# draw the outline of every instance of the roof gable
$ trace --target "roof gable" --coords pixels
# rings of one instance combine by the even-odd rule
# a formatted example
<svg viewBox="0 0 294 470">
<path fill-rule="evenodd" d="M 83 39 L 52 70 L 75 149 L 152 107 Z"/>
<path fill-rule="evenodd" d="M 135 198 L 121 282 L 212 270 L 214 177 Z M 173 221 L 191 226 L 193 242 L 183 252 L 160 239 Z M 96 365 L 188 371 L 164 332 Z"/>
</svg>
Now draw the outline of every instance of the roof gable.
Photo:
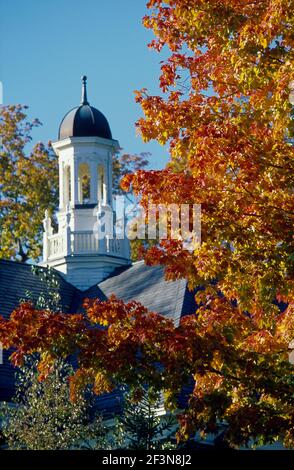
<svg viewBox="0 0 294 470">
<path fill-rule="evenodd" d="M 6 318 L 10 315 L 15 308 L 19 305 L 20 300 L 26 298 L 28 290 L 32 295 L 32 299 L 37 300 L 38 296 L 47 288 L 38 276 L 34 275 L 32 271 L 32 265 L 8 260 L 0 260 L 0 297 L 1 301 L 0 308 L 0 314 Z M 63 277 L 57 272 L 56 273 L 59 278 L 60 286 L 59 291 L 60 291 L 62 307 L 65 312 L 70 311 L 72 306 L 77 289 L 73 286 L 65 281 Z"/>
<path fill-rule="evenodd" d="M 104 301 L 113 294 L 124 301 L 136 300 L 144 305 L 149 310 L 160 314 L 174 321 L 175 325 L 179 324 L 181 316 L 195 312 L 195 303 L 194 294 L 188 291 L 186 280 L 166 281 L 164 277 L 164 268 L 160 266 L 147 266 L 143 261 L 135 263 L 129 267 L 117 269 L 112 275 L 105 280 L 83 292 L 66 282 L 64 278 L 56 271 L 59 278 L 61 301 L 64 312 L 79 312 L 83 310 L 83 302 L 85 298 L 98 298 Z M 46 286 L 38 276 L 34 275 L 29 264 L 4 260 L 0 260 L 0 315 L 7 318 L 19 304 L 20 299 L 25 298 L 27 290 L 31 292 L 33 300 L 37 300 L 38 296 L 46 290 Z M 0 373 L 0 400 L 9 400 L 13 394 L 14 384 L 14 369 L 8 359 L 9 352 L 4 352 L 4 362 L 1 366 Z M 117 392 L 99 398 L 99 409 L 107 412 L 112 411 L 118 407 Z"/>
<path fill-rule="evenodd" d="M 191 301 L 187 303 L 187 282 L 183 279 L 175 281 L 167 281 L 164 277 L 164 268 L 161 266 L 147 266 L 143 261 L 134 263 L 132 266 L 115 271 L 110 277 L 82 293 L 82 298 L 98 298 L 104 300 L 113 294 L 117 297 L 126 302 L 131 300 L 135 300 L 139 302 L 151 311 L 158 313 L 166 317 L 172 319 L 177 326 L 181 316 L 189 312 L 184 311 L 185 308 L 191 307 Z"/>
</svg>

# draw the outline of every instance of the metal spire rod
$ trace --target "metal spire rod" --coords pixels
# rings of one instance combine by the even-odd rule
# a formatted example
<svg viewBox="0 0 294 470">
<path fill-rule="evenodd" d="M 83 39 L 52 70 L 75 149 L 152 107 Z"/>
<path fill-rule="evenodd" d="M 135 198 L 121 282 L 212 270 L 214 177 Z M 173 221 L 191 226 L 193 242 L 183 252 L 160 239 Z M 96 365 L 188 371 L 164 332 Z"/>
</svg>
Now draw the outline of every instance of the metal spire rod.
<svg viewBox="0 0 294 470">
<path fill-rule="evenodd" d="M 84 105 L 89 105 L 89 102 L 87 100 L 87 88 L 86 90 L 87 75 L 86 77 L 85 75 L 81 77 L 82 81 L 82 89 L 81 104 Z"/>
</svg>

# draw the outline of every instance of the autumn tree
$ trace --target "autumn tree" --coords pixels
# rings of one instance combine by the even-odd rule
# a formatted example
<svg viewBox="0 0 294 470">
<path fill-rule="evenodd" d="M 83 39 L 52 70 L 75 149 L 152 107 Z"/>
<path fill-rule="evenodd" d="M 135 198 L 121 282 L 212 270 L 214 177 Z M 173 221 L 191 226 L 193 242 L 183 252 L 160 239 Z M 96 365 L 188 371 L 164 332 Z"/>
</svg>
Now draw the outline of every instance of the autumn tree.
<svg viewBox="0 0 294 470">
<path fill-rule="evenodd" d="M 279 439 L 289 447 L 294 447 L 294 434 L 293 368 L 288 359 L 288 343 L 293 334 L 294 322 L 293 310 L 287 310 L 275 318 L 272 330 L 262 328 L 253 316 L 247 315 L 224 297 L 218 297 L 200 307 L 195 314 L 184 317 L 178 327 L 172 321 L 149 311 L 137 302 L 126 303 L 113 297 L 107 301 L 91 300 L 85 302 L 85 314 L 65 314 L 36 309 L 29 303 L 24 303 L 12 313 L 9 320 L 0 319 L 0 340 L 5 348 L 15 347 L 11 359 L 15 365 L 20 366 L 26 356 L 36 353 L 41 354 L 38 366 L 40 380 L 44 380 L 54 369 L 56 362 L 73 354 L 78 358 L 78 367 L 71 379 L 71 400 L 76 401 L 86 386 L 91 385 L 96 394 L 106 393 L 125 385 L 138 403 L 142 397 L 142 385 L 146 384 L 153 393 L 163 393 L 165 408 L 177 414 L 180 427 L 177 436 L 179 441 L 184 441 L 199 431 L 204 438 L 207 433 L 217 434 L 226 422 L 225 441 L 234 446 L 271 443 Z M 179 398 L 184 386 L 190 387 L 190 393 L 184 409 L 178 410 Z"/>
<path fill-rule="evenodd" d="M 199 309 L 182 319 L 179 326 L 133 302 L 126 304 L 116 299 L 106 302 L 96 301 L 86 305 L 86 315 L 69 315 L 38 311 L 26 303 L 13 313 L 9 321 L 1 320 L 0 337 L 5 347 L 17 347 L 12 359 L 18 364 L 26 353 L 37 351 L 42 354 L 40 373 L 46 376 L 58 356 L 78 352 L 79 368 L 71 383 L 73 394 L 87 383 L 92 383 L 97 393 L 108 392 L 122 382 L 135 391 L 142 382 L 164 393 L 166 408 L 176 409 L 181 388 L 195 380 L 187 405 L 178 416 L 180 425 L 178 439 L 186 439 L 197 431 L 216 434 L 220 423 L 227 423 L 225 439 L 234 446 L 270 443 L 280 438 L 289 448 L 294 446 L 293 366 L 288 361 L 288 346 L 294 335 L 293 296 L 293 158 L 290 83 L 293 78 L 293 23 L 291 2 L 283 0 L 242 1 L 232 0 L 151 0 L 147 3 L 152 13 L 144 19 L 145 26 L 153 30 L 156 38 L 150 45 L 159 51 L 163 48 L 171 53 L 162 65 L 160 80 L 162 96 L 150 96 L 146 89 L 136 93 L 145 115 L 137 124 L 145 140 L 155 139 L 169 145 L 170 156 L 165 169 L 158 171 L 139 171 L 124 178 L 124 190 L 131 188 L 141 197 L 141 203 L 147 211 L 149 203 L 201 204 L 202 243 L 194 245 L 193 250 L 185 250 L 180 238 L 161 240 L 160 246 L 149 249 L 145 256 L 146 263 L 165 265 L 167 279 L 186 278 L 191 289 L 201 286 L 196 296 Z M 107 326 L 96 329 L 93 325 Z"/>
<path fill-rule="evenodd" d="M 27 357 L 24 364 L 17 372 L 16 394 L 11 404 L 2 403 L 0 409 L 2 425 L 2 432 L 10 450 L 53 450 L 105 448 L 107 444 L 107 432 L 100 417 L 94 413 L 94 402 L 90 394 L 81 394 L 74 404 L 69 399 L 69 379 L 73 372 L 73 368 L 64 361 L 58 361 L 51 372 L 43 382 L 39 382 L 35 362 L 32 358 Z"/>
<path fill-rule="evenodd" d="M 123 195 L 127 197 L 130 202 L 132 201 L 132 195 L 130 191 L 126 191 L 120 186 L 121 181 L 125 176 L 146 168 L 148 166 L 149 162 L 150 153 L 147 152 L 143 152 L 139 154 L 134 154 L 122 153 L 114 154 L 113 159 L 113 195 Z"/>
<path fill-rule="evenodd" d="M 216 289 L 220 289 L 227 298 L 238 301 L 239 307 L 262 319 L 269 326 L 271 315 L 278 313 L 277 300 L 291 301 L 293 289 L 292 231 L 293 227 L 293 148 L 290 141 L 292 129 L 292 107 L 289 100 L 290 84 L 293 72 L 292 37 L 291 23 L 292 11 L 290 2 L 268 0 L 256 2 L 183 0 L 169 1 L 151 0 L 148 4 L 152 14 L 144 19 L 145 26 L 153 30 L 157 38 L 150 45 L 156 49 L 169 48 L 171 54 L 161 67 L 160 85 L 163 93 L 161 97 L 148 95 L 146 90 L 137 93 L 137 101 L 141 104 L 145 117 L 138 121 L 138 127 L 144 140 L 156 139 L 163 144 L 169 143 L 170 157 L 166 170 L 138 172 L 126 178 L 125 187 L 131 185 L 142 197 L 142 205 L 147 208 L 149 203 L 201 203 L 202 244 L 189 254 L 172 240 L 163 241 L 159 249 L 154 249 L 147 254 L 147 262 L 166 264 L 166 272 L 169 278 L 186 277 L 193 288 L 200 284 L 211 289 L 211 281 L 217 279 Z M 175 258 L 175 244 L 178 252 Z"/>
<path fill-rule="evenodd" d="M 162 63 L 160 81 L 162 96 L 149 96 L 147 90 L 137 91 L 137 100 L 141 105 L 145 115 L 137 124 L 144 140 L 155 139 L 170 147 L 170 159 L 164 171 L 140 172 L 125 179 L 125 184 L 141 194 L 143 206 L 147 208 L 149 203 L 180 203 L 201 204 L 202 243 L 190 252 L 183 250 L 181 243 L 174 240 L 164 240 L 146 254 L 146 262 L 165 264 L 168 279 L 186 277 L 191 288 L 201 285 L 203 289 L 197 299 L 202 306 L 197 318 L 202 322 L 202 316 L 210 324 L 207 335 L 218 328 L 229 343 L 237 342 L 246 315 L 254 330 L 235 352 L 240 367 L 230 367 L 225 346 L 222 351 L 211 345 L 211 353 L 218 358 L 212 376 L 195 367 L 196 387 L 190 405 L 192 411 L 194 402 L 194 422 L 209 421 L 203 410 L 215 405 L 203 405 L 202 400 L 214 394 L 219 407 L 217 414 L 223 407 L 228 410 L 239 409 L 234 419 L 238 416 L 241 436 L 245 422 L 250 430 L 255 418 L 260 424 L 275 401 L 255 384 L 250 392 L 247 386 L 237 386 L 241 373 L 242 356 L 250 337 L 251 347 L 260 353 L 253 362 L 260 365 L 261 376 L 264 363 L 287 361 L 287 343 L 294 335 L 292 317 L 293 299 L 293 151 L 291 140 L 293 134 L 292 107 L 289 98 L 293 76 L 293 6 L 290 1 L 271 0 L 257 1 L 150 0 L 147 4 L 152 13 L 144 18 L 145 27 L 153 30 L 156 37 L 149 46 L 159 51 L 163 48 L 170 51 L 169 57 Z M 225 403 L 228 396 L 220 398 L 231 374 L 235 376 L 239 406 L 231 394 L 234 405 Z M 276 358 L 275 336 L 284 318 L 284 345 Z M 290 374 L 287 367 L 277 375 L 287 382 Z M 293 420 L 293 403 L 288 402 L 287 408 Z M 284 301 L 284 315 L 280 314 L 279 304 Z M 270 433 L 271 426 L 268 421 L 263 431 Z M 246 408 L 248 413 L 243 423 L 241 417 Z M 235 439 L 238 434 L 237 419 L 235 425 Z M 288 424 L 289 430 L 294 425 L 291 420 Z M 227 300 L 220 300 L 219 295 L 224 295 Z M 233 320 L 235 327 L 227 325 Z"/>
<path fill-rule="evenodd" d="M 43 233 L 42 221 L 46 209 L 53 213 L 57 203 L 58 193 L 58 180 L 57 159 L 51 147 L 39 142 L 30 150 L 33 129 L 41 124 L 37 119 L 30 122 L 26 114 L 27 107 L 19 105 L 1 106 L 0 113 L 0 133 L 1 137 L 0 158 L 0 257 L 25 261 L 29 259 L 37 259 L 41 253 L 42 231 Z"/>
<path fill-rule="evenodd" d="M 149 162 L 149 158 L 150 154 L 143 152 L 139 154 L 133 154 L 121 153 L 113 156 L 113 193 L 117 196 L 125 196 L 127 203 L 138 208 L 139 204 L 130 187 L 124 190 L 121 186 L 121 183 L 124 177 L 137 171 L 145 169 Z M 130 243 L 131 258 L 134 262 L 140 259 L 142 249 L 148 246 L 147 236 L 145 239 L 140 239 L 136 236 Z M 128 215 L 133 219 L 137 218 L 135 214 L 132 213 Z"/>
<path fill-rule="evenodd" d="M 12 403 L 3 402 L 0 406 L 0 412 L 2 427 L 2 432 L 9 449 L 43 450 L 84 449 L 104 448 L 111 445 L 107 431 L 95 407 L 95 397 L 90 389 L 83 390 L 73 404 L 70 400 L 70 389 L 69 382 L 74 373 L 74 368 L 70 362 L 62 359 L 58 359 L 44 381 L 39 381 L 38 370 L 38 354 L 33 355 L 26 355 L 21 366 L 16 373 L 16 385 Z M 30 300 L 31 304 L 38 310 L 43 309 L 47 311 L 53 310 L 57 313 L 61 311 L 60 282 L 58 277 L 50 268 L 46 269 L 35 266 L 31 266 L 34 275 L 40 278 L 44 286 L 37 299 L 33 299 L 32 293 L 28 291 L 25 299 L 21 299 L 20 303 Z"/>
<path fill-rule="evenodd" d="M 131 258 L 134 262 L 142 258 L 143 251 L 157 244 L 157 240 L 148 239 L 147 230 L 144 237 L 140 238 L 137 235 L 137 224 L 145 223 L 141 215 L 139 201 L 138 197 L 135 197 L 131 187 L 125 188 L 121 187 L 121 183 L 126 176 L 137 172 L 144 169 L 148 166 L 150 154 L 146 152 L 143 152 L 139 154 L 129 154 L 125 153 L 115 154 L 113 157 L 113 194 L 117 196 L 123 196 L 126 198 L 126 202 L 133 208 L 128 215 L 133 222 L 135 236 L 130 240 Z"/>
</svg>

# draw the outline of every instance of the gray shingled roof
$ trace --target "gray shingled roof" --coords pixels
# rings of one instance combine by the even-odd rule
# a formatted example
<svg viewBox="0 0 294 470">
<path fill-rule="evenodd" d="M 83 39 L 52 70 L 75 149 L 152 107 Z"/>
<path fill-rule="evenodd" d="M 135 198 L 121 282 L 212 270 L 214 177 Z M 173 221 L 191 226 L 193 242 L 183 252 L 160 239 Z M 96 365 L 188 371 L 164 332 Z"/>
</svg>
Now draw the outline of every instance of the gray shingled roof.
<svg viewBox="0 0 294 470">
<path fill-rule="evenodd" d="M 32 266 L 28 264 L 4 260 L 0 260 L 0 313 L 4 318 L 8 318 L 11 313 L 19 304 L 20 299 L 26 298 L 27 291 L 32 292 L 32 299 L 36 300 L 40 294 L 44 291 L 44 284 L 39 278 L 32 273 Z M 9 400 L 14 390 L 14 376 L 15 370 L 8 359 L 10 352 L 5 351 L 3 355 L 3 364 L 0 364 L 0 400 Z M 76 299 L 76 288 L 67 282 L 58 274 L 60 281 L 60 293 L 63 310 L 67 312 L 74 308 Z"/>
<path fill-rule="evenodd" d="M 194 296 L 187 291 L 187 284 L 185 280 L 171 281 L 164 280 L 164 269 L 160 266 L 147 266 L 143 261 L 135 263 L 131 266 L 117 271 L 105 280 L 87 290 L 82 293 L 82 298 L 108 298 L 113 294 L 125 301 L 135 300 L 141 303 L 151 311 L 158 313 L 173 320 L 177 325 L 182 315 L 192 312 L 195 305 L 194 300 Z"/>
<path fill-rule="evenodd" d="M 38 276 L 34 275 L 32 271 L 32 265 L 23 263 L 5 260 L 0 260 L 0 297 L 1 301 L 0 306 L 0 314 L 6 318 L 8 318 L 10 314 L 19 304 L 19 300 L 26 298 L 26 292 L 29 291 L 32 293 L 32 297 L 35 301 L 44 289 L 44 283 L 40 280 Z M 70 311 L 74 302 L 77 289 L 73 286 L 65 281 L 63 277 L 56 271 L 59 278 L 61 299 L 63 310 L 66 312 Z"/>
<path fill-rule="evenodd" d="M 113 294 L 125 301 L 135 300 L 141 303 L 151 311 L 159 313 L 171 319 L 178 325 L 181 316 L 195 312 L 195 305 L 194 294 L 187 290 L 187 284 L 185 280 L 172 281 L 165 281 L 164 276 L 164 269 L 160 266 L 146 266 L 143 261 L 138 262 L 127 268 L 119 269 L 110 277 L 82 293 L 81 300 L 81 305 L 84 298 L 97 298 L 103 299 L 108 298 Z M 121 403 L 118 391 L 98 397 L 97 407 L 106 417 L 119 411 Z M 186 394 L 191 391 L 191 386 L 179 397 L 179 404 L 182 405 L 186 402 Z"/>
<path fill-rule="evenodd" d="M 187 285 L 185 279 L 172 282 L 164 280 L 164 269 L 160 266 L 147 266 L 142 262 L 138 262 L 129 267 L 117 269 L 110 277 L 85 291 L 81 292 L 62 278 L 59 274 L 60 284 L 60 293 L 64 312 L 76 312 L 82 310 L 83 300 L 87 298 L 98 298 L 104 300 L 112 294 L 125 301 L 135 300 L 140 302 L 151 311 L 159 313 L 171 319 L 177 324 L 182 316 L 195 311 L 194 295 L 187 290 Z M 11 261 L 0 260 L 0 314 L 7 318 L 18 305 L 20 300 L 26 296 L 26 291 L 31 291 L 33 300 L 37 298 L 44 289 L 44 285 L 40 279 L 32 273 L 30 265 Z M 0 366 L 0 400 L 9 400 L 13 393 L 14 371 L 8 360 L 8 353 L 4 353 L 4 364 Z M 117 392 L 99 397 L 98 404 L 99 409 L 107 414 L 116 410 L 119 405 Z"/>
</svg>

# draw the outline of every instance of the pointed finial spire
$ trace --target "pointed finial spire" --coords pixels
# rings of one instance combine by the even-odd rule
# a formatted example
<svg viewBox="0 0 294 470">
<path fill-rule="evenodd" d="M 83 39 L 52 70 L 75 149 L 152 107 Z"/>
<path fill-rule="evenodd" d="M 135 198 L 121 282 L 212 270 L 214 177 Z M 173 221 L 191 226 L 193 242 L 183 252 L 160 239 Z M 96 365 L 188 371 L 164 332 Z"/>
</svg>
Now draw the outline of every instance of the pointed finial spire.
<svg viewBox="0 0 294 470">
<path fill-rule="evenodd" d="M 81 77 L 82 81 L 82 89 L 81 104 L 84 105 L 89 105 L 89 102 L 87 100 L 87 91 L 86 86 L 87 78 L 85 75 Z"/>
</svg>

